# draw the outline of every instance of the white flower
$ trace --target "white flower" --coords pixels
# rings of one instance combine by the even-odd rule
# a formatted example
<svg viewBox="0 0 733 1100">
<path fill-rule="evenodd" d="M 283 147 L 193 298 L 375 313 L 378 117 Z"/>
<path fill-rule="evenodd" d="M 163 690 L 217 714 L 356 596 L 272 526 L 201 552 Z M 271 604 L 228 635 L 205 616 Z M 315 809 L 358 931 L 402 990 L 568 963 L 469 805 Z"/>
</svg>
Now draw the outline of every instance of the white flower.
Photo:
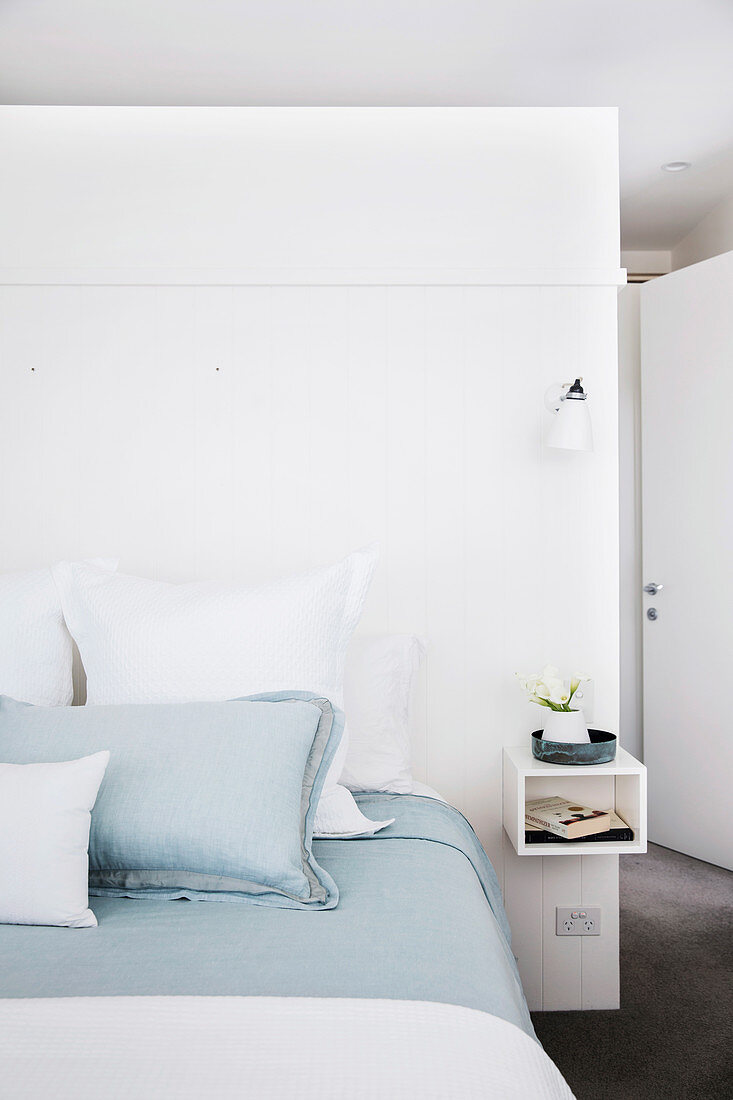
<svg viewBox="0 0 733 1100">
<path fill-rule="evenodd" d="M 523 691 L 526 692 L 531 702 L 556 710 L 568 710 L 576 694 L 579 701 L 582 697 L 582 693 L 578 690 L 581 683 L 589 681 L 590 677 L 583 673 L 575 673 L 570 681 L 564 680 L 560 677 L 558 667 L 547 663 L 540 674 L 527 675 L 520 673 L 515 674 Z"/>
<path fill-rule="evenodd" d="M 527 675 L 520 673 L 515 674 L 523 691 L 527 693 L 531 702 L 556 710 L 568 710 L 576 694 L 579 701 L 582 697 L 582 692 L 578 690 L 581 683 L 590 681 L 591 677 L 583 673 L 575 673 L 569 681 L 561 679 L 557 666 L 546 664 L 540 674 Z"/>
</svg>

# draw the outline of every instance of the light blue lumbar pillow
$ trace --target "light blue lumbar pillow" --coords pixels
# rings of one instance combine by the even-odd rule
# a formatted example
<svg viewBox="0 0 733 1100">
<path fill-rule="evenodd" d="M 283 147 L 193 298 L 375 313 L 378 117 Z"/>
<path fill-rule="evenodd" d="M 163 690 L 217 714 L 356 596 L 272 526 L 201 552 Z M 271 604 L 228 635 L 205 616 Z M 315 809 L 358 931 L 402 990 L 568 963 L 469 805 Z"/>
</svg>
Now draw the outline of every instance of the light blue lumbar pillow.
<svg viewBox="0 0 733 1100">
<path fill-rule="evenodd" d="M 323 782 L 343 731 L 343 715 L 324 699 L 294 691 L 225 702 L 71 707 L 37 707 L 0 696 L 0 761 L 8 763 L 57 762 L 109 749 L 111 756 L 92 816 L 90 843 L 90 894 L 102 896 L 205 900 L 233 900 L 286 908 L 327 909 L 337 905 L 339 891 L 330 876 L 316 863 L 311 850 L 314 817 Z"/>
</svg>

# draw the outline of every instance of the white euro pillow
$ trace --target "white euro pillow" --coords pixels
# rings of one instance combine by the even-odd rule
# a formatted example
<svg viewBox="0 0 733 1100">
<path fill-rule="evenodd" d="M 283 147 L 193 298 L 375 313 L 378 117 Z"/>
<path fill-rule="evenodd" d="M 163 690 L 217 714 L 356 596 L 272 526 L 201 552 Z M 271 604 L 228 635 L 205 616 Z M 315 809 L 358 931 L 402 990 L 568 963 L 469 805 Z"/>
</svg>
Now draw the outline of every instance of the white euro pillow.
<svg viewBox="0 0 733 1100">
<path fill-rule="evenodd" d="M 80 759 L 55 763 L 12 764 L 0 763 L 0 923 L 61 926 L 78 928 L 97 926 L 97 920 L 88 906 L 88 853 L 91 813 L 110 755 L 107 750 Z"/>
<path fill-rule="evenodd" d="M 377 791 L 404 794 L 413 792 L 410 735 L 410 714 L 415 681 L 425 650 L 424 642 L 414 634 L 362 636 L 353 638 L 347 654 L 344 689 L 345 711 L 349 727 L 349 739 L 341 782 L 352 791 Z"/>
<path fill-rule="evenodd" d="M 46 706 L 62 706 L 71 704 L 73 697 L 73 642 L 65 623 L 58 591 L 50 567 L 37 570 L 0 574 L 0 694 L 31 704 Z M 117 561 L 109 559 L 92 559 L 91 564 L 109 571 L 116 569 Z"/>
<path fill-rule="evenodd" d="M 0 574 L 0 693 L 24 702 L 47 706 L 69 705 L 72 700 L 72 641 L 65 626 L 59 596 L 49 568 L 31 571 Z"/>
<path fill-rule="evenodd" d="M 267 692 L 304 691 L 321 695 L 343 710 L 343 681 L 346 650 L 360 617 L 376 560 L 376 550 L 370 548 L 356 552 L 340 562 L 279 580 L 251 586 L 205 582 L 174 584 L 114 573 L 91 563 L 59 563 L 53 570 L 68 627 L 80 651 L 87 678 L 87 704 L 172 703 L 225 700 Z M 348 729 L 326 778 L 315 821 L 315 836 L 350 836 L 371 833 L 388 823 L 372 823 L 361 813 L 348 790 L 338 784 L 347 752 Z"/>
</svg>

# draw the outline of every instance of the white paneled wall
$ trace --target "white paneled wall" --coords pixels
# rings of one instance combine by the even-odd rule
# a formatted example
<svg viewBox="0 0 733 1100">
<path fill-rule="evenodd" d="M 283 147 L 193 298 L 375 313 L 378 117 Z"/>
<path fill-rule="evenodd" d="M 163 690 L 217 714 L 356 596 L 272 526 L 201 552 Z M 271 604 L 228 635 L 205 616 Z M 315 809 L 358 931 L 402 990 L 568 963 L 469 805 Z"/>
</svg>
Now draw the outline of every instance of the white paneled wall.
<svg viewBox="0 0 733 1100">
<path fill-rule="evenodd" d="M 503 849 L 501 823 L 501 746 L 523 741 L 540 720 L 520 694 L 513 674 L 551 661 L 595 676 L 594 723 L 618 729 L 618 581 L 616 285 L 619 280 L 616 117 L 607 109 L 154 109 L 0 108 L 4 163 L 0 192 L 0 569 L 24 568 L 83 555 L 119 556 L 122 570 L 168 579 L 262 578 L 332 560 L 374 540 L 383 551 L 361 630 L 420 632 L 429 646 L 415 735 L 415 772 L 468 814 L 502 878 L 523 977 L 532 1007 L 612 1007 L 618 996 L 617 861 L 614 857 L 520 858 Z M 588 455 L 543 449 L 545 388 L 580 374 L 586 379 L 597 447 Z M 604 905 L 604 933 L 592 949 L 549 935 L 549 909 L 578 901 Z"/>
<path fill-rule="evenodd" d="M 500 867 L 500 746 L 522 739 L 535 716 L 523 702 L 512 674 L 548 659 L 589 668 L 596 676 L 595 719 L 613 729 L 617 723 L 616 515 L 607 503 L 616 495 L 614 288 L 382 287 L 47 287 L 2 288 L 2 395 L 0 425 L 3 531 L 2 569 L 24 568 L 66 556 L 120 555 L 122 569 L 168 579 L 264 577 L 334 559 L 360 544 L 379 541 L 383 556 L 366 611 L 363 630 L 415 631 L 429 638 L 425 736 L 415 748 L 422 777 L 465 809 Z M 585 374 L 597 437 L 594 455 L 576 455 L 542 449 L 544 388 L 577 372 Z"/>
</svg>

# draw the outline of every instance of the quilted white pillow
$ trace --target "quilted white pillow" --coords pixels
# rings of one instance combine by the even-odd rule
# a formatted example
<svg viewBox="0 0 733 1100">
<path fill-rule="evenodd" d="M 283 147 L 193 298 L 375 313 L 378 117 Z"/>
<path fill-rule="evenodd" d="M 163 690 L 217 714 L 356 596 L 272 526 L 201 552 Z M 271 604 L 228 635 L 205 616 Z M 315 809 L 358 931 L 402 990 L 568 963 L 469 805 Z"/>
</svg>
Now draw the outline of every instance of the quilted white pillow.
<svg viewBox="0 0 733 1100">
<path fill-rule="evenodd" d="M 53 706 L 70 704 L 72 700 L 72 642 L 64 623 L 60 600 L 49 568 L 34 571 L 0 574 L 0 693 L 27 703 Z"/>
<path fill-rule="evenodd" d="M 351 791 L 380 791 L 404 794 L 413 792 L 410 744 L 410 712 L 415 678 L 425 651 L 424 643 L 414 635 L 403 634 L 353 638 L 347 655 L 344 688 L 345 710 L 349 726 L 349 739 L 342 781 Z"/>
<path fill-rule="evenodd" d="M 371 548 L 354 553 L 337 564 L 253 587 L 211 583 L 172 584 L 112 573 L 88 563 L 61 563 L 53 568 L 67 625 L 77 644 L 87 673 L 87 704 L 164 703 L 223 700 L 265 692 L 300 690 L 321 694 L 342 709 L 345 651 L 360 616 L 377 556 Z M 360 812 L 350 793 L 338 783 L 347 751 L 346 733 L 326 778 L 315 822 L 315 835 L 357 835 L 373 832 L 387 823 L 370 823 Z"/>
<path fill-rule="evenodd" d="M 79 759 L 60 763 L 0 764 L 0 923 L 87 927 L 97 926 L 97 920 L 88 906 L 88 849 L 92 809 L 110 757 L 107 750 Z"/>
</svg>

